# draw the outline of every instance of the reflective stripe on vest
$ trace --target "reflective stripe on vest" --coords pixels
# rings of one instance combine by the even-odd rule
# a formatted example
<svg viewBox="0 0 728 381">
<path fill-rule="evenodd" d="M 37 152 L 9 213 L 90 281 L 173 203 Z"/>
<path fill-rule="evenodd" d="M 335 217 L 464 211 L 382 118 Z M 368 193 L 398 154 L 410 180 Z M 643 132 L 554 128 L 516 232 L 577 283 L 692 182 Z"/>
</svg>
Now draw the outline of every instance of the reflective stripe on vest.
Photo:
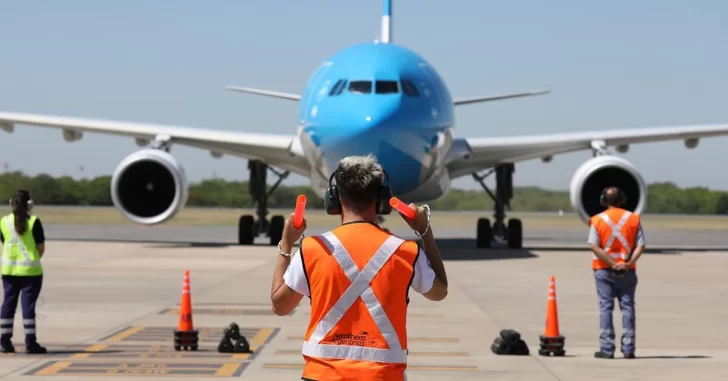
<svg viewBox="0 0 728 381">
<path fill-rule="evenodd" d="M 607 241 L 603 246 L 603 250 L 607 253 L 614 259 L 618 259 L 627 260 L 627 257 L 632 250 L 631 246 L 626 238 L 621 231 L 628 220 L 632 213 L 629 211 L 625 211 L 619 221 L 616 225 L 612 222 L 608 215 L 604 212 L 600 213 L 599 216 L 611 229 L 611 234 Z M 615 239 L 619 240 L 626 251 L 622 253 L 610 251 Z M 592 258 L 599 259 L 595 254 Z"/>
<path fill-rule="evenodd" d="M 302 354 L 310 357 L 357 360 L 391 363 L 406 363 L 408 350 L 402 349 L 397 333 L 382 306 L 370 286 L 370 282 L 405 241 L 395 236 L 389 236 L 368 262 L 364 269 L 360 271 L 338 238 L 331 231 L 318 236 L 328 248 L 350 281 L 350 285 L 340 298 L 317 325 L 309 339 L 303 343 Z M 338 323 L 347 311 L 359 297 L 362 299 L 369 311 L 377 327 L 388 345 L 388 349 L 346 345 L 324 344 L 320 343 L 325 337 Z"/>
<path fill-rule="evenodd" d="M 3 220 L 5 224 L 6 228 L 10 235 L 10 239 L 3 246 L 9 250 L 3 250 L 2 263 L 3 266 L 25 266 L 33 268 L 41 267 L 41 263 L 40 260 L 32 260 L 27 249 L 17 234 L 14 228 L 14 223 L 9 216 L 5 216 Z M 13 260 L 9 259 L 9 252 L 12 247 L 17 247 L 20 251 L 24 259 L 22 260 Z M 5 237 L 6 241 L 7 237 Z"/>
</svg>

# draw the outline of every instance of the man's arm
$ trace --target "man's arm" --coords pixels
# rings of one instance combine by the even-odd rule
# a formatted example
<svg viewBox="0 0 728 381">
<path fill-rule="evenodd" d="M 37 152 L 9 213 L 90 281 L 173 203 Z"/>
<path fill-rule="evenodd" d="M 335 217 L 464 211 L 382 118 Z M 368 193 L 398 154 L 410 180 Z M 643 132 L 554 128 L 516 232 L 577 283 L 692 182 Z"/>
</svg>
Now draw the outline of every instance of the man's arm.
<svg viewBox="0 0 728 381">
<path fill-rule="evenodd" d="M 604 251 L 600 246 L 600 239 L 596 227 L 592 224 L 589 231 L 588 246 L 593 253 L 599 258 L 605 262 L 609 264 L 609 266 L 613 268 L 616 264 L 609 254 Z"/>
<path fill-rule="evenodd" d="M 441 301 L 447 296 L 448 288 L 448 283 L 444 265 L 433 235 L 432 227 L 431 225 L 426 234 L 422 236 L 423 248 L 426 258 L 429 264 L 429 271 L 434 272 L 434 278 L 432 286 L 429 291 L 422 293 L 428 300 Z M 419 260 L 426 259 L 424 258 L 419 258 Z"/>
<path fill-rule="evenodd" d="M 635 242 L 636 242 L 636 248 L 632 253 L 626 266 L 630 266 L 635 263 L 636 263 L 644 251 L 645 246 L 645 242 L 643 228 L 641 222 L 640 222 Z"/>
<path fill-rule="evenodd" d="M 299 303 L 303 296 L 309 294 L 308 287 L 301 257 L 301 252 L 300 250 L 291 257 L 279 255 L 274 274 L 271 293 L 272 309 L 275 314 L 279 316 L 284 316 L 289 314 Z M 284 243 L 281 246 L 282 251 L 287 253 L 293 250 L 292 245 Z"/>
</svg>

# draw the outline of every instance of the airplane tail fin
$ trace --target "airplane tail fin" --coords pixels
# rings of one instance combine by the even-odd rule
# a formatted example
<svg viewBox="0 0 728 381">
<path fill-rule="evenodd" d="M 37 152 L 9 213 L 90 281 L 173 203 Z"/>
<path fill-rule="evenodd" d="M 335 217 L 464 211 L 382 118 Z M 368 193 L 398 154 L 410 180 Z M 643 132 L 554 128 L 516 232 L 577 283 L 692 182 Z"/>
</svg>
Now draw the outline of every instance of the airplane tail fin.
<svg viewBox="0 0 728 381">
<path fill-rule="evenodd" d="M 391 15 L 392 7 L 392 0 L 384 0 L 384 7 L 382 19 L 381 29 L 381 33 L 380 42 L 385 43 L 392 43 L 391 21 L 392 13 Z"/>
<path fill-rule="evenodd" d="M 226 86 L 227 90 L 242 92 L 259 95 L 282 99 L 290 100 L 294 100 L 296 101 L 300 100 L 301 96 L 297 94 L 286 93 L 267 90 L 244 87 L 234 86 Z"/>
</svg>

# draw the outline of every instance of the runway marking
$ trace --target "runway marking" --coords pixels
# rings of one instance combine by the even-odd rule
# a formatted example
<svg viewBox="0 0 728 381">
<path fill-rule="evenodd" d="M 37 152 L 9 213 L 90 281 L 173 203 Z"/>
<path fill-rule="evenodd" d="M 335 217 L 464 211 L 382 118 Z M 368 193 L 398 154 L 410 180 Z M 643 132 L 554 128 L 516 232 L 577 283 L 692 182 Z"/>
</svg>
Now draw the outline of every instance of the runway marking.
<svg viewBox="0 0 728 381">
<path fill-rule="evenodd" d="M 143 330 L 145 328 L 142 326 L 133 326 L 124 328 L 119 332 L 111 335 L 105 338 L 100 339 L 106 341 L 110 341 L 115 342 L 122 341 L 131 336 Z"/>
<path fill-rule="evenodd" d="M 411 365 L 407 365 L 407 371 L 467 371 L 474 372 L 478 371 L 478 367 L 468 366 L 429 366 Z M 301 369 L 305 366 L 303 364 L 283 363 L 264 363 L 263 366 L 264 369 Z"/>
<path fill-rule="evenodd" d="M 261 308 L 257 309 L 253 308 L 193 308 L 193 314 L 235 316 L 256 315 L 275 315 L 270 308 Z M 179 308 L 168 308 L 160 311 L 158 314 L 163 315 L 179 315 Z M 288 314 L 288 316 L 292 316 L 294 314 L 295 310 Z"/>
<path fill-rule="evenodd" d="M 417 351 L 409 351 L 408 356 L 421 357 L 451 357 L 449 358 L 458 357 L 469 357 L 469 354 L 466 352 L 439 352 Z M 274 354 L 279 355 L 301 355 L 301 349 L 290 349 L 292 350 L 284 349 L 277 349 Z"/>
<path fill-rule="evenodd" d="M 78 353 L 71 356 L 69 357 L 74 358 L 87 358 L 94 354 L 96 354 L 92 352 L 98 352 L 108 347 L 110 345 L 104 344 L 95 344 L 83 349 L 86 353 Z"/>
<path fill-rule="evenodd" d="M 81 376 L 97 376 L 101 375 L 110 376 L 169 376 L 178 377 L 182 376 L 197 377 L 203 376 L 224 377 L 239 377 L 249 364 L 245 362 L 239 363 L 157 363 L 135 362 L 118 362 L 90 363 L 62 361 L 45 363 L 42 367 L 24 374 L 28 375 L 34 375 Z"/>
<path fill-rule="evenodd" d="M 438 338 L 434 337 L 411 337 L 406 340 L 409 342 L 416 342 L 439 343 L 459 343 L 461 339 L 457 338 L 448 338 L 442 337 Z M 292 341 L 303 341 L 305 337 L 301 336 L 288 336 L 285 340 Z"/>
<path fill-rule="evenodd" d="M 80 353 L 69 356 L 72 358 L 89 358 L 93 359 L 102 358 L 127 359 L 170 359 L 211 360 L 235 360 L 250 361 L 254 360 L 263 346 L 254 344 L 260 341 L 265 342 L 264 338 L 258 340 L 254 343 L 250 341 L 252 353 L 219 353 L 216 346 L 198 347 L 198 351 L 176 351 L 172 345 L 162 345 L 158 344 L 144 345 L 134 345 L 121 343 L 112 345 L 104 344 L 95 344 L 83 350 L 91 353 Z"/>
<path fill-rule="evenodd" d="M 158 342 L 169 343 L 173 336 L 174 327 L 150 327 L 139 326 L 135 327 L 128 327 L 115 334 L 113 334 L 108 338 L 99 341 L 122 342 L 128 342 L 132 341 L 145 342 Z M 262 345 L 268 342 L 280 329 L 271 327 L 258 328 L 252 327 L 240 327 L 240 333 L 252 344 Z M 216 347 L 223 336 L 223 328 L 201 327 L 195 327 L 198 331 L 198 341 L 201 343 L 214 343 Z"/>
</svg>

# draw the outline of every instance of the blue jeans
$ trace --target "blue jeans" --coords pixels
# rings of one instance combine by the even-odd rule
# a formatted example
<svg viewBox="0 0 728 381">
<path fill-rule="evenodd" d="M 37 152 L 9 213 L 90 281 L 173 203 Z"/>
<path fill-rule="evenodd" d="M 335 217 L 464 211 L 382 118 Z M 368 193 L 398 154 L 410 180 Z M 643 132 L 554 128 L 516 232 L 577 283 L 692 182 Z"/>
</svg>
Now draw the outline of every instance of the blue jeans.
<svg viewBox="0 0 728 381">
<path fill-rule="evenodd" d="M 625 354 L 631 354 L 635 352 L 635 333 L 636 325 L 635 302 L 635 293 L 638 280 L 635 270 L 629 271 L 622 277 L 615 277 L 611 269 L 607 270 L 595 270 L 595 276 L 597 293 L 599 300 L 599 307 L 600 311 L 599 326 L 600 330 L 599 339 L 600 350 L 607 354 L 615 354 L 615 334 L 613 322 L 614 299 L 618 299 L 622 317 L 622 323 L 621 352 Z"/>
</svg>

